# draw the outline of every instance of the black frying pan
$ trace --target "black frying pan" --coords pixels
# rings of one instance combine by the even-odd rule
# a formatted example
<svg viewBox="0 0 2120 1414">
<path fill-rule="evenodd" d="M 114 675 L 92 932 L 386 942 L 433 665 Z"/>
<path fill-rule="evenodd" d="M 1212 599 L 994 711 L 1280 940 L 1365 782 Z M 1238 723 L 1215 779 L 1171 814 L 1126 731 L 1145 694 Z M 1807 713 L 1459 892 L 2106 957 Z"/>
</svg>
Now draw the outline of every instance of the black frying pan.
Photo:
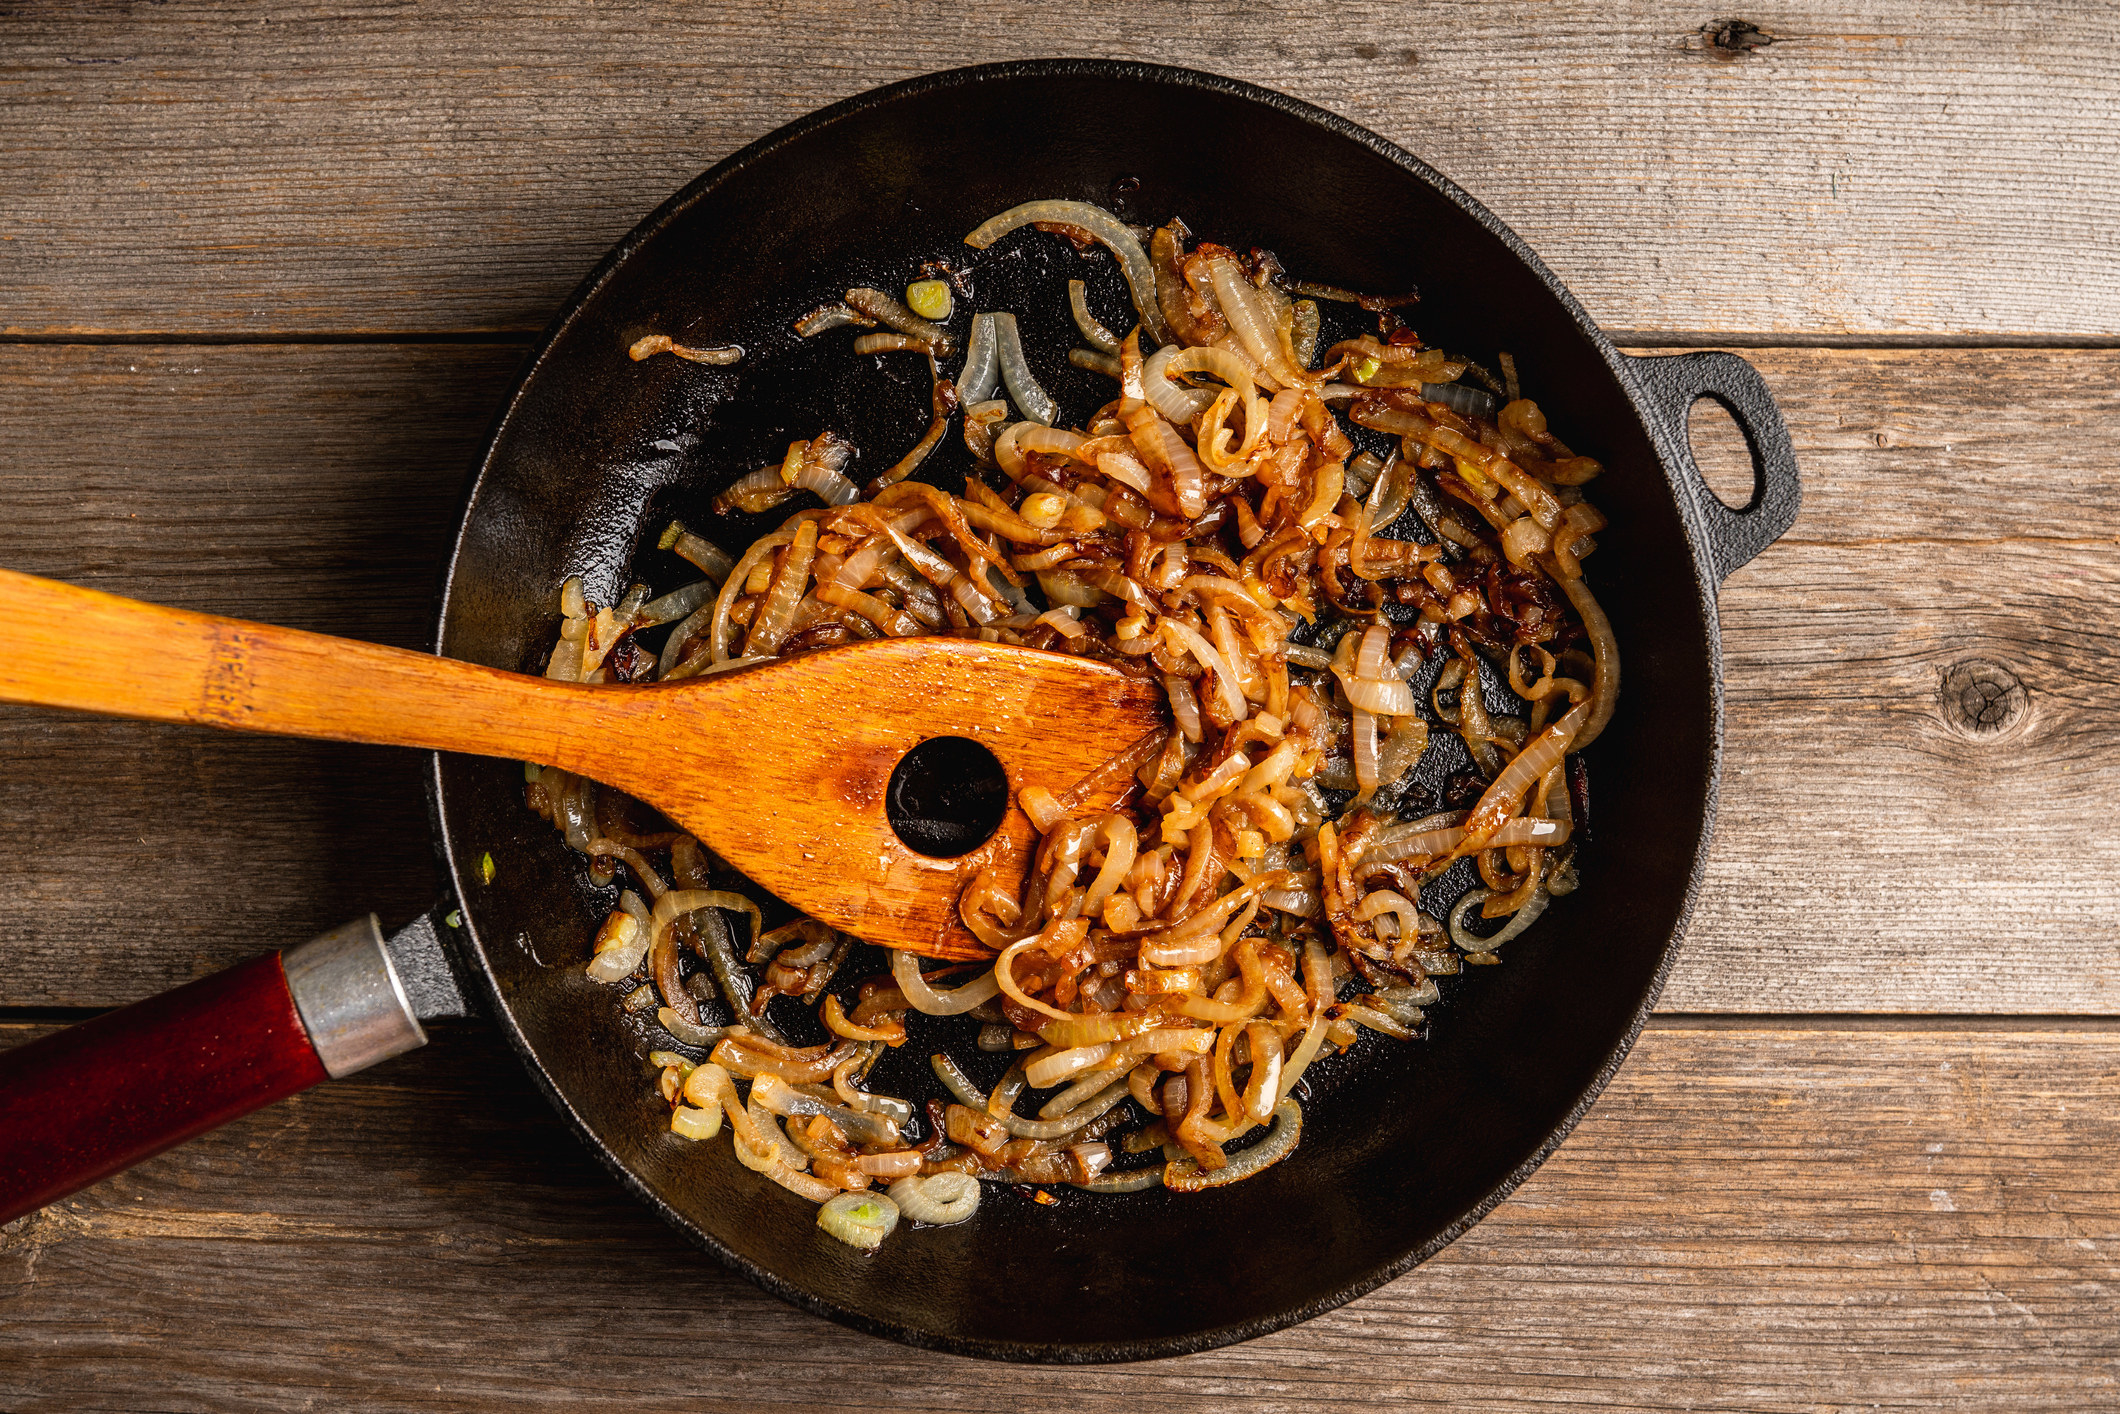
<svg viewBox="0 0 2120 1414">
<path fill-rule="evenodd" d="M 956 70 L 879 89 L 800 120 L 721 162 L 640 224 L 583 284 L 540 345 L 501 417 L 465 513 L 439 626 L 441 653 L 514 669 L 536 662 L 551 638 L 551 587 L 574 572 L 606 603 L 638 572 L 662 589 L 674 572 L 652 543 L 670 513 L 697 523 L 712 492 L 826 425 L 848 432 L 875 458 L 894 459 L 926 423 L 927 372 L 916 358 L 852 359 L 844 334 L 797 341 L 787 321 L 857 282 L 900 288 L 925 259 L 973 265 L 974 307 L 1018 310 L 1037 374 L 1078 419 L 1114 395 L 1111 382 L 1067 368 L 1066 278 L 1087 278 L 1114 328 L 1131 315 L 1109 258 L 1077 259 L 1059 240 L 1027 232 L 974 263 L 961 237 L 988 215 L 1038 196 L 1089 198 L 1140 224 L 1180 216 L 1211 240 L 1270 248 L 1299 276 L 1379 293 L 1419 285 L 1416 322 L 1426 340 L 1487 360 L 1508 349 L 1557 431 L 1608 466 L 1593 495 L 1613 521 L 1589 570 L 1623 646 L 1622 705 L 1588 760 L 1595 800 L 1581 887 L 1509 947 L 1507 964 L 1450 980 L 1422 1043 L 1367 1041 L 1321 1076 L 1298 1154 L 1259 1178 L 1209 1195 L 1064 1196 L 1051 1208 L 1000 1188 L 963 1227 L 899 1234 L 869 1257 L 817 1236 L 812 1211 L 739 1166 L 727 1146 L 672 1142 L 632 1042 L 617 1039 L 610 991 L 584 982 L 573 965 L 610 902 L 523 803 L 520 773 L 489 760 L 438 758 L 434 797 L 445 855 L 466 901 L 470 955 L 489 984 L 491 1010 L 542 1087 L 617 1177 L 688 1237 L 774 1293 L 821 1315 L 916 1345 L 1021 1361 L 1127 1361 L 1199 1350 L 1272 1331 L 1349 1301 L 1433 1254 L 1510 1193 L 1564 1137 L 1619 1064 L 1659 993 L 1695 892 L 1715 804 L 1722 724 L 1716 585 L 1790 526 L 1800 490 L 1780 415 L 1752 367 L 1729 354 L 1623 357 L 1525 245 L 1469 195 L 1394 145 L 1329 113 L 1245 84 L 1184 70 L 1099 61 L 1047 61 Z M 1731 511 L 1707 491 L 1686 446 L 1687 410 L 1702 395 L 1724 404 L 1743 429 L 1756 466 L 1751 504 Z M 619 357 L 628 340 L 648 330 L 744 344 L 750 356 L 727 372 Z M 914 1017 L 914 1038 L 877 1082 L 922 1092 L 921 1061 L 945 1030 Z M 967 465 L 954 440 L 923 474 L 943 485 Z M 491 850 L 509 887 L 480 887 L 474 864 Z"/>
<path fill-rule="evenodd" d="M 1312 1071 L 1300 1150 L 1253 1180 L 1198 1196 L 1061 1194 L 1055 1206 L 994 1186 L 969 1224 L 902 1233 L 865 1255 L 818 1233 L 812 1208 L 738 1165 L 729 1145 L 674 1139 L 644 1055 L 666 1041 L 580 973 L 590 938 L 613 897 L 524 805 L 521 770 L 486 758 L 438 757 L 433 796 L 442 849 L 463 905 L 459 927 L 420 921 L 385 944 L 369 920 L 0 1056 L 1 1219 L 254 1106 L 420 1043 L 419 1017 L 460 1010 L 455 981 L 479 995 L 549 1097 L 618 1178 L 691 1239 L 773 1292 L 817 1313 L 913 1344 L 1022 1361 L 1135 1360 L 1208 1348 L 1282 1327 L 1352 1299 L 1435 1252 L 1501 1200 L 1560 1142 L 1621 1061 L 1659 992 L 1696 887 L 1715 802 L 1722 722 L 1715 586 L 1792 523 L 1799 490 L 1786 432 L 1756 372 L 1728 354 L 1622 357 L 1524 245 L 1467 195 L 1387 142 L 1314 108 L 1221 78 L 1138 65 L 1059 61 L 962 70 L 885 88 L 799 121 L 718 165 L 641 224 L 582 286 L 537 349 L 496 427 L 449 565 L 438 643 L 445 656 L 534 670 L 552 644 L 554 586 L 580 573 L 593 600 L 612 603 L 634 577 L 664 589 L 692 575 L 654 545 L 672 514 L 737 550 L 765 525 L 714 520 L 706 503 L 727 482 L 829 426 L 867 450 L 867 475 L 895 460 L 929 420 L 925 361 L 853 356 L 845 333 L 798 341 L 789 320 L 857 282 L 895 288 L 938 259 L 970 273 L 957 331 L 975 308 L 1017 311 L 1036 372 L 1075 423 L 1114 395 L 1110 381 L 1069 367 L 1065 280 L 1084 277 L 1108 325 L 1132 319 L 1113 262 L 1026 230 L 975 256 L 961 238 L 987 216 L 1032 197 L 1086 197 L 1141 223 L 1177 217 L 1225 245 L 1271 247 L 1297 276 L 1373 292 L 1422 291 L 1416 322 L 1427 341 L 1491 362 L 1506 349 L 1561 435 L 1608 467 L 1593 494 L 1612 521 L 1588 570 L 1620 640 L 1625 683 L 1617 717 L 1587 755 L 1593 791 L 1581 886 L 1508 947 L 1505 965 L 1450 979 L 1419 1043 L 1367 1039 Z M 1701 395 L 1723 403 L 1744 430 L 1756 469 L 1752 503 L 1732 511 L 1707 491 L 1686 447 L 1686 414 Z M 915 1099 L 932 1092 L 924 1058 L 942 1045 L 968 1055 L 966 1023 L 917 1016 L 872 1082 Z M 623 355 L 646 331 L 749 350 L 728 370 Z M 921 475 L 959 490 L 969 459 L 953 439 Z M 135 1055 L 155 1056 L 159 1084 L 143 1089 L 121 1073 Z M 1345 334 L 1363 317 L 1328 305 Z"/>
</svg>

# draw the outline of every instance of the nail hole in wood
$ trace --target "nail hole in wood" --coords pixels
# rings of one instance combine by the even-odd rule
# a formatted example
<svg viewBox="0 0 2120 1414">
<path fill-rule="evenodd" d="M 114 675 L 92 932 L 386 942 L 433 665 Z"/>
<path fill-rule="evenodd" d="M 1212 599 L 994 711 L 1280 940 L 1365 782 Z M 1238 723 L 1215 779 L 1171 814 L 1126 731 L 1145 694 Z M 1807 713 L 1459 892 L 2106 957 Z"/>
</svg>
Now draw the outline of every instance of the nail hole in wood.
<svg viewBox="0 0 2120 1414">
<path fill-rule="evenodd" d="M 1999 664 L 1979 659 L 1966 659 L 1950 666 L 1944 673 L 1940 690 L 1940 703 L 1946 722 L 1963 734 L 1975 738 L 1991 737 L 2018 723 L 2028 710 L 2029 692 L 2015 675 Z"/>
</svg>

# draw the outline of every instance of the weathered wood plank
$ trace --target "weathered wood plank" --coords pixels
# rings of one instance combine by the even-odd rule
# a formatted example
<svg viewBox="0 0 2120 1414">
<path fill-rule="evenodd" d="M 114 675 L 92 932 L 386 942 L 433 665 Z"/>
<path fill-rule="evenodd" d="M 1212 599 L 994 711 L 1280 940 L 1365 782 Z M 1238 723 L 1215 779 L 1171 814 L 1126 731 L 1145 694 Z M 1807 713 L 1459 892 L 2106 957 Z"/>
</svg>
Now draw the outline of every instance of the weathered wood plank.
<svg viewBox="0 0 2120 1414">
<path fill-rule="evenodd" d="M 2120 432 L 2120 351 L 1975 349 L 1834 350 L 1761 348 L 1740 350 L 1764 375 L 1796 437 L 1803 483 L 1802 518 L 1782 542 L 1861 547 L 1886 542 L 1935 546 L 1939 558 L 1958 559 L 2000 541 L 2068 542 L 2087 547 L 2120 543 L 2120 517 L 2105 508 L 2120 497 L 2120 462 L 2111 445 Z M 1736 429 L 1712 403 L 1696 409 L 1694 439 L 1712 486 L 1741 503 L 1750 493 L 1751 475 Z M 1709 424 L 1719 419 L 1728 436 L 1717 438 Z"/>
<path fill-rule="evenodd" d="M 1791 0 L 1749 14 L 1775 42 L 1743 53 L 1709 47 L 1701 31 L 1724 15 L 1692 5 L 1496 7 L 1463 0 L 1410 10 L 1383 0 L 1305 1 L 1263 9 L 1220 0 L 1153 17 L 1117 0 L 1041 6 L 998 19 L 940 3 L 616 4 L 581 10 L 461 1 L 411 11 L 392 5 L 30 7 L 0 20 L 0 267 L 6 270 L 0 332 L 535 330 L 613 239 L 700 169 L 781 123 L 878 83 L 972 62 L 1061 54 L 1153 59 L 1246 77 L 1346 114 L 1432 160 L 1517 226 L 1607 326 L 1643 330 L 2120 336 L 2120 29 L 2109 6 L 1999 7 L 1964 1 L 1910 10 Z"/>
<path fill-rule="evenodd" d="M 2108 352 L 1777 352 L 1756 354 L 1790 419 L 1808 482 L 1803 516 L 1790 539 L 1734 578 L 1723 594 L 1731 714 L 1724 811 L 1701 907 L 1664 1003 L 1675 1010 L 2084 1013 L 2120 1010 L 2120 837 L 2103 824 L 2120 760 L 2100 726 L 2120 574 L 2113 553 L 2120 354 Z M 412 645 L 429 632 L 432 588 L 461 478 L 517 355 L 506 348 L 16 348 L 0 352 L 0 485 L 17 518 L 8 565 L 181 605 Z M 371 908 L 409 917 L 433 889 L 415 762 L 405 755 L 69 718 L 0 708 L 0 811 L 19 843 L 0 870 L 0 1004 L 106 1005 L 138 997 Z M 2029 690 L 2021 716 L 2001 731 L 1979 733 L 1946 714 L 1944 674 L 1972 659 L 2003 667 Z"/>
<path fill-rule="evenodd" d="M 2016 1032 L 1654 1028 L 1577 1133 L 1513 1199 L 1426 1267 L 1329 1316 L 1237 1348 L 1148 1366 L 1006 1369 L 906 1350 L 801 1315 L 719 1270 L 630 1203 L 560 1129 L 488 1030 L 456 1025 L 427 1051 L 272 1108 L 0 1232 L 0 1395 L 12 1409 L 269 1410 L 320 1403 L 380 1410 L 588 1405 L 601 1408 L 1004 1410 L 1381 1407 L 1817 1410 L 1842 1409 L 2084 1410 L 2120 1401 L 2120 1331 L 2110 1318 L 2120 1259 L 2120 1039 L 2111 1030 Z"/>
<path fill-rule="evenodd" d="M 2113 544 L 2026 540 L 1965 549 L 1921 543 L 1790 545 L 1731 579 L 1722 596 L 1729 731 L 1721 815 L 1696 918 L 1663 1006 L 1678 1010 L 1874 1010 L 2111 1012 L 2120 1009 L 2120 832 L 2084 815 L 2120 784 L 2120 758 L 2104 740 L 2120 575 Z M 1970 726 L 1960 705 L 1965 679 L 1974 676 L 2009 690 L 2006 725 Z"/>
<path fill-rule="evenodd" d="M 521 351 L 455 347 L 276 350 L 16 347 L 0 359 L 0 486 L 13 524 L 0 557 L 12 567 L 200 610 L 260 618 L 409 647 L 429 646 L 440 569 L 478 441 Z M 0 816 L 12 825 L 1 950 L 40 956 L 41 980 L 3 993 L 10 1004 L 92 1004 L 144 995 L 268 947 L 286 946 L 370 909 L 399 921 L 430 905 L 438 887 L 417 756 L 348 746 L 238 736 L 0 708 Z"/>
</svg>

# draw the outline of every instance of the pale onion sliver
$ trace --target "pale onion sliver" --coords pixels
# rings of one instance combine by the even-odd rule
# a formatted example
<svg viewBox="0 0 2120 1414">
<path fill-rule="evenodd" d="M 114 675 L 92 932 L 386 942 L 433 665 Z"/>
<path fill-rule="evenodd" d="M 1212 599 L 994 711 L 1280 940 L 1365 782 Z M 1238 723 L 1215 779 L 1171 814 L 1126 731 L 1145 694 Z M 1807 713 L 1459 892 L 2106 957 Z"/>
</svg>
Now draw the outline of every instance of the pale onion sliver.
<svg viewBox="0 0 2120 1414">
<path fill-rule="evenodd" d="M 1174 646 L 1189 653 L 1200 663 L 1213 671 L 1233 722 L 1242 722 L 1249 714 L 1249 708 L 1235 673 L 1219 652 L 1198 632 L 1182 622 L 1167 618 L 1160 621 L 1161 631 L 1174 640 Z"/>
<path fill-rule="evenodd" d="M 1035 222 L 1063 223 L 1079 227 L 1100 241 L 1118 257 L 1144 330 L 1159 343 L 1171 343 L 1172 335 L 1162 315 L 1156 289 L 1154 268 L 1134 233 L 1104 209 L 1079 201 L 1046 199 L 1027 202 L 992 217 L 965 237 L 965 244 L 982 250 L 1010 231 Z"/>
<path fill-rule="evenodd" d="M 1000 990 L 999 981 L 991 970 L 971 982 L 946 991 L 933 988 L 922 979 L 917 957 L 909 952 L 894 949 L 891 954 L 892 976 L 914 1009 L 928 1015 L 960 1015 L 996 996 Z"/>
</svg>

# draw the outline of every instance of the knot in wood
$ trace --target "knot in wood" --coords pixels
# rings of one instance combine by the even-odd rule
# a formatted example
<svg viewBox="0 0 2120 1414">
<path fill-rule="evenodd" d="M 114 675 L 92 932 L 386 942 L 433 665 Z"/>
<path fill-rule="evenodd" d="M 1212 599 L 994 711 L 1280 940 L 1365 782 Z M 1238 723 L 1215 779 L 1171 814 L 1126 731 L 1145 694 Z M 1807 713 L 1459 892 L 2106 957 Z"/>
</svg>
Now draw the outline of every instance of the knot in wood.
<svg viewBox="0 0 2120 1414">
<path fill-rule="evenodd" d="M 1776 42 L 1774 37 L 1747 20 L 1733 19 L 1703 25 L 1697 33 L 1700 47 L 1716 57 L 1727 59 L 1736 58 L 1767 47 Z"/>
<path fill-rule="evenodd" d="M 2028 710 L 2029 692 L 2015 675 L 1999 664 L 1979 659 L 1967 659 L 1954 664 L 1943 673 L 1939 702 L 1946 722 L 1965 736 L 1977 738 L 1990 737 L 2016 724 Z"/>
</svg>

